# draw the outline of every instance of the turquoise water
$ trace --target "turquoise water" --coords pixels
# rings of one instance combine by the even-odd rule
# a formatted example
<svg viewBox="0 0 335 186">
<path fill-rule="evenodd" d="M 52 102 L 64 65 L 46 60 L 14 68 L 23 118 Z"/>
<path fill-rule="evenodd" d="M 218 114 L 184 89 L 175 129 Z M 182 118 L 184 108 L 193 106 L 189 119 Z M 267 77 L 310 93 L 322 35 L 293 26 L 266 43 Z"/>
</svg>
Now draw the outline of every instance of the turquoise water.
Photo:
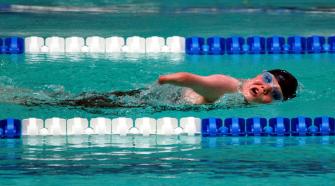
<svg viewBox="0 0 335 186">
<path fill-rule="evenodd" d="M 106 136 L 104 137 L 74 137 L 26 138 L 22 140 L 0 140 L 0 148 L 0 185 L 6 185 L 131 185 L 208 185 L 279 185 L 333 185 L 335 173 L 334 145 L 335 141 L 334 137 L 328 138 L 315 137 L 301 138 L 296 137 L 274 138 L 206 138 L 202 140 L 198 137 L 128 137 Z"/>
<path fill-rule="evenodd" d="M 300 115 L 312 117 L 323 115 L 334 116 L 334 92 L 335 54 L 295 55 L 188 56 L 175 54 L 143 55 L 138 54 L 100 55 L 43 55 L 27 55 L 16 56 L 0 55 L 0 86 L 5 93 L 0 94 L 0 118 L 14 117 L 21 119 L 30 117 L 47 118 L 56 116 L 65 118 L 80 117 L 89 118 L 101 116 L 112 118 L 123 116 L 134 118 L 147 116 L 157 118 L 166 116 L 179 118 L 189 116 L 202 117 L 215 116 L 224 118 L 233 116 L 246 117 L 260 116 L 269 118 L 278 116 L 293 117 Z M 19 140 L 0 140 L 0 185 L 58 185 L 62 184 L 83 185 L 103 184 L 114 185 L 163 185 L 202 185 L 210 182 L 214 185 L 312 185 L 331 185 L 335 183 L 334 138 L 309 137 L 305 138 L 214 138 L 202 139 L 198 137 L 140 137 L 94 136 L 92 137 L 78 137 L 26 138 Z M 104 36 L 119 35 L 125 37 L 134 35 L 147 36 L 196 35 L 205 36 L 218 35 L 229 36 L 238 34 L 243 36 L 258 35 L 267 36 L 277 34 L 285 36 L 299 34 L 306 36 L 316 34 L 329 36 L 334 34 L 334 3 L 326 1 L 288 1 L 260 3 L 255 1 L 218 2 L 196 1 L 185 3 L 163 1 L 159 2 L 119 1 L 111 3 L 107 1 L 36 1 L 10 1 L 15 5 L 10 8 L 4 6 L 0 7 L 0 36 L 18 35 L 23 36 L 88 36 L 95 35 Z M 157 86 L 156 81 L 159 75 L 183 71 L 204 75 L 221 73 L 240 78 L 250 78 L 265 70 L 280 68 L 290 71 L 298 78 L 300 85 L 297 98 L 283 103 L 279 102 L 266 105 L 254 105 L 248 106 L 219 103 L 212 105 L 194 106 L 171 103 L 167 95 L 174 92 L 175 88 Z M 78 95 L 83 92 L 99 92 L 126 91 L 147 88 L 151 90 L 166 90 L 167 94 L 143 105 L 137 103 L 137 99 L 128 96 L 122 100 L 129 107 L 99 108 L 91 108 L 52 106 L 46 104 L 25 106 L 9 101 L 15 98 L 38 98 L 51 102 L 59 99 Z"/>
</svg>

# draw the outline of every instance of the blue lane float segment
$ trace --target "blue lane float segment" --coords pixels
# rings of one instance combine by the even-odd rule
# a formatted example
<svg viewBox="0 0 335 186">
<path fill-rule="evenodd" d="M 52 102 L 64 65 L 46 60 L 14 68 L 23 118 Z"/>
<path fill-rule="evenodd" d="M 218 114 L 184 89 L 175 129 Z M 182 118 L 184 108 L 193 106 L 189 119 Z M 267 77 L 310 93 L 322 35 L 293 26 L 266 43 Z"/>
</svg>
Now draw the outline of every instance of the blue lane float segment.
<svg viewBox="0 0 335 186">
<path fill-rule="evenodd" d="M 249 37 L 247 38 L 248 52 L 250 54 L 265 54 L 265 39 L 264 37 L 256 36 L 252 36 L 254 37 Z"/>
<path fill-rule="evenodd" d="M 273 36 L 268 38 L 267 37 L 266 43 L 266 47 L 269 54 L 280 54 L 284 53 L 284 49 L 285 41 L 284 37 L 277 36 Z"/>
<path fill-rule="evenodd" d="M 20 138 L 21 134 L 21 121 L 17 119 L 9 118 L 8 119 L 0 120 L 0 138 Z"/>
<path fill-rule="evenodd" d="M 224 127 L 227 128 L 227 134 L 225 135 L 232 136 L 245 136 L 246 134 L 245 120 L 242 118 L 238 118 L 234 117 L 232 118 L 226 118 L 224 122 Z"/>
<path fill-rule="evenodd" d="M 312 124 L 312 119 L 307 117 L 301 116 L 294 118 L 291 119 L 291 135 L 294 136 L 303 136 L 312 135 L 316 135 L 317 130 L 316 129 Z"/>
<path fill-rule="evenodd" d="M 20 37 L 8 37 L 10 38 L 5 38 L 5 43 L 4 41 L 5 45 L 4 43 L 6 49 L 6 53 L 9 54 L 22 54 L 24 51 L 24 39 Z"/>
<path fill-rule="evenodd" d="M 222 136 L 225 132 L 223 126 L 223 124 L 222 119 L 218 118 L 216 118 L 210 117 L 212 118 L 208 118 L 202 119 L 201 124 L 201 126 L 202 136 L 206 137 L 211 136 Z"/>
<path fill-rule="evenodd" d="M 328 52 L 331 53 L 335 53 L 335 36 L 331 36 L 333 37 L 328 37 L 328 47 L 329 45 Z"/>
<path fill-rule="evenodd" d="M 301 54 L 305 53 L 306 47 L 306 39 L 305 37 L 297 36 L 291 36 L 293 37 L 288 37 L 287 41 L 288 45 L 288 53 L 295 54 Z"/>
<path fill-rule="evenodd" d="M 321 116 L 323 117 L 316 117 L 314 120 L 314 124 L 316 128 L 317 126 L 317 135 L 324 136 L 335 135 L 335 122 L 334 118 L 326 116 Z"/>
<path fill-rule="evenodd" d="M 5 48 L 3 39 L 1 37 L 0 39 L 0 54 L 2 54 L 6 52 L 6 48 Z"/>
<path fill-rule="evenodd" d="M 248 136 L 268 136 L 271 131 L 267 126 L 267 122 L 266 118 L 254 117 L 252 118 L 248 118 L 246 121 L 246 131 Z"/>
<path fill-rule="evenodd" d="M 245 42 L 244 38 L 237 36 L 233 36 L 235 37 L 230 37 L 226 39 L 226 49 L 228 54 L 244 54 L 245 52 L 243 48 Z"/>
<path fill-rule="evenodd" d="M 290 136 L 290 120 L 287 118 L 281 117 L 277 117 L 275 118 L 270 118 L 269 121 L 269 127 L 271 127 L 271 135 L 274 136 Z"/>
<path fill-rule="evenodd" d="M 215 55 L 220 55 L 224 54 L 225 50 L 225 39 L 221 37 L 217 36 L 213 36 L 215 37 L 211 37 L 207 39 L 207 44 L 209 47 L 209 49 L 208 54 Z"/>
<path fill-rule="evenodd" d="M 194 55 L 198 55 L 203 54 L 203 48 L 204 42 L 204 38 L 200 37 L 197 37 L 196 36 L 192 37 L 186 38 L 186 53 L 189 54 Z"/>
<path fill-rule="evenodd" d="M 325 46 L 325 37 L 321 36 L 312 36 L 307 38 L 307 52 L 310 53 L 324 53 L 325 51 L 324 44 Z"/>
</svg>

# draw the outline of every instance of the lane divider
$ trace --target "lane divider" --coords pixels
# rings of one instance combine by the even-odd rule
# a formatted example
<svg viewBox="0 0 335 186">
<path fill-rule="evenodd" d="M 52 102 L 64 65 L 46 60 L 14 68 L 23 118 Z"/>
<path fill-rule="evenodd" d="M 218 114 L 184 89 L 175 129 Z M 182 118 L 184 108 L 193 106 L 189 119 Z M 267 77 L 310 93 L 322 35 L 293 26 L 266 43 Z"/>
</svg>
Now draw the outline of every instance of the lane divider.
<svg viewBox="0 0 335 186">
<path fill-rule="evenodd" d="M 125 38 L 117 36 L 105 38 L 98 36 L 92 36 L 86 38 L 74 36 L 64 38 L 55 36 L 45 38 L 34 36 L 24 38 L 16 37 L 0 38 L 0 54 L 44 53 L 185 53 L 191 55 L 213 55 L 236 54 L 294 54 L 317 53 L 335 53 L 335 36 L 327 37 L 314 35 L 309 37 L 297 36 L 292 36 L 285 38 L 281 36 L 273 36 L 269 37 L 257 36 L 253 36 L 245 38 L 238 36 L 229 37 L 225 38 L 220 36 L 215 36 L 206 38 L 194 36 L 185 38 L 180 36 L 174 36 L 165 38 L 156 36 L 146 38 L 137 36 Z"/>
<path fill-rule="evenodd" d="M 188 136 L 201 135 L 204 137 L 221 136 L 324 136 L 335 135 L 335 125 L 334 118 L 327 116 L 317 117 L 313 119 L 305 116 L 300 116 L 292 118 L 278 117 L 266 119 L 261 117 L 243 118 L 234 117 L 222 119 L 213 117 L 200 119 L 195 117 L 185 117 L 180 119 L 169 117 L 165 117 L 156 119 L 147 117 L 139 118 L 135 119 L 122 117 L 112 119 L 100 117 L 89 119 L 77 117 L 69 119 L 59 118 L 49 118 L 44 121 L 37 118 L 30 118 L 21 120 L 11 118 L 0 120 L 0 138 L 19 138 L 22 136 L 40 136 L 93 135 L 119 135 L 123 136 L 130 135 L 141 135 L 145 136 L 154 135 L 190 135 Z"/>
</svg>

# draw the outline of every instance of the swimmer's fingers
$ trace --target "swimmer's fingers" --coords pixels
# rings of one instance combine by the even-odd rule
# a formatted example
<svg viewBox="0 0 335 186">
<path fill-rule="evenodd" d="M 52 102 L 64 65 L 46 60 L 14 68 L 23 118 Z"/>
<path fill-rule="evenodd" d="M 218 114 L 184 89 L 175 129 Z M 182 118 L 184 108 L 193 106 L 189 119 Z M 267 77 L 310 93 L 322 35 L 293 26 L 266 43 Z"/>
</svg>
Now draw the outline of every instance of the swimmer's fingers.
<svg viewBox="0 0 335 186">
<path fill-rule="evenodd" d="M 158 82 L 160 84 L 171 84 L 183 86 L 183 85 L 185 85 L 183 84 L 188 82 L 188 78 L 190 75 L 190 73 L 180 72 L 177 73 L 165 75 L 159 77 Z"/>
<path fill-rule="evenodd" d="M 158 78 L 158 82 L 159 84 L 163 84 L 167 83 L 167 76 L 161 76 Z"/>
</svg>

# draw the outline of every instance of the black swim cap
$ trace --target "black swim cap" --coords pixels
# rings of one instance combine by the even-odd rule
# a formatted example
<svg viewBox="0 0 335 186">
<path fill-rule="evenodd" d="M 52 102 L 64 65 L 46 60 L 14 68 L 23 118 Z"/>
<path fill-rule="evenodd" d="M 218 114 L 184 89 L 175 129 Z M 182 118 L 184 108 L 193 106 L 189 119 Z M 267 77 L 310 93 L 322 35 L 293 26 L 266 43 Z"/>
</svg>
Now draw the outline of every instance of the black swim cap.
<svg viewBox="0 0 335 186">
<path fill-rule="evenodd" d="M 296 97 L 296 92 L 298 84 L 297 80 L 292 74 L 285 70 L 277 69 L 273 69 L 275 70 L 269 70 L 268 72 L 274 75 L 280 86 L 283 94 L 283 99 L 286 100 Z"/>
</svg>

